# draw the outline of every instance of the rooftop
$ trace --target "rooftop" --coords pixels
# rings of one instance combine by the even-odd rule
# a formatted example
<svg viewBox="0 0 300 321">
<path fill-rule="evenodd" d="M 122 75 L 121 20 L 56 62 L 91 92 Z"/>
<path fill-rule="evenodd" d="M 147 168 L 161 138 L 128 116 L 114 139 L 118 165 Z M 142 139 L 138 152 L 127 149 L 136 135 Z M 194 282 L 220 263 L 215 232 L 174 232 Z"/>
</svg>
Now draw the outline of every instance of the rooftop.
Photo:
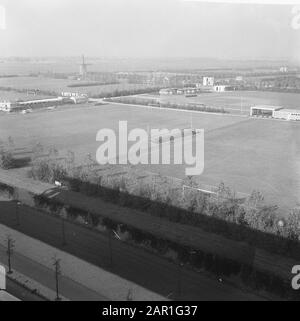
<svg viewBox="0 0 300 321">
<path fill-rule="evenodd" d="M 262 105 L 259 105 L 251 107 L 251 109 L 261 109 L 266 110 L 275 111 L 283 109 L 283 107 L 282 106 L 278 106 Z"/>
<path fill-rule="evenodd" d="M 300 110 L 298 109 L 299 110 L 295 109 L 284 109 L 280 110 L 280 111 L 288 113 L 295 113 L 300 114 Z"/>
</svg>

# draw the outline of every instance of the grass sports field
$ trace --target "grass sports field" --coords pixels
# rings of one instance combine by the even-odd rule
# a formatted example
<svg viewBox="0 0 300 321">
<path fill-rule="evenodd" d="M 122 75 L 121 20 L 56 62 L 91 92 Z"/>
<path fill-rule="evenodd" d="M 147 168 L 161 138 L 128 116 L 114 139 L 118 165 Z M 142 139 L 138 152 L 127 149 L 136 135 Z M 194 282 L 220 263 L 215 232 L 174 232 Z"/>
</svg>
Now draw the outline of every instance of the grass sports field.
<svg viewBox="0 0 300 321">
<path fill-rule="evenodd" d="M 296 207 L 300 202 L 300 128 L 299 123 L 250 118 L 230 115 L 218 115 L 193 113 L 193 127 L 205 130 L 205 170 L 200 180 L 205 184 L 216 185 L 223 181 L 239 192 L 248 193 L 255 189 L 261 191 L 265 194 L 267 201 L 280 205 L 284 209 Z M 0 139 L 5 140 L 12 135 L 17 147 L 29 148 L 40 142 L 46 147 L 54 147 L 63 152 L 70 150 L 76 154 L 77 160 L 81 160 L 90 152 L 94 157 L 99 146 L 96 140 L 96 133 L 103 128 L 109 128 L 117 130 L 119 120 L 127 120 L 129 128 L 175 128 L 190 128 L 191 113 L 178 111 L 162 110 L 114 104 L 96 107 L 92 105 L 63 108 L 53 111 L 41 111 L 25 115 L 18 114 L 0 115 Z M 184 178 L 185 166 L 174 165 L 154 166 L 143 166 L 148 171 L 159 172 L 166 175 Z"/>
<path fill-rule="evenodd" d="M 142 97 L 154 98 L 156 99 L 160 98 L 162 102 L 180 103 L 184 104 L 189 103 L 204 104 L 211 107 L 225 108 L 228 112 L 249 114 L 250 107 L 257 105 L 270 105 L 281 106 L 285 108 L 300 109 L 300 94 L 290 93 L 267 92 L 257 91 L 231 91 L 233 92 L 215 93 L 206 93 L 200 94 L 196 97 L 190 97 L 188 98 L 183 95 L 170 96 L 140 95 Z"/>
</svg>

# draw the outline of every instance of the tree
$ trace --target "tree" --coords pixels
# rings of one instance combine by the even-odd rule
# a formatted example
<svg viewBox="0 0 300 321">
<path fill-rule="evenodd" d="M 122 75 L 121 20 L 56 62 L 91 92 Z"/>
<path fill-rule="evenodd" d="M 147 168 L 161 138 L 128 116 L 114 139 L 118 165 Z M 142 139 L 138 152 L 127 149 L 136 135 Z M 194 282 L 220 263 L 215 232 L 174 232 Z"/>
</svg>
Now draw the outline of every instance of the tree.
<svg viewBox="0 0 300 321">
<path fill-rule="evenodd" d="M 35 160 L 41 156 L 44 150 L 44 148 L 42 144 L 41 143 L 37 143 L 34 147 L 33 150 L 34 160 Z"/>
<path fill-rule="evenodd" d="M 59 277 L 61 274 L 61 260 L 55 256 L 53 259 L 53 265 L 55 270 L 55 274 L 56 290 L 56 301 L 61 301 L 61 299 L 59 295 Z"/>
<path fill-rule="evenodd" d="M 245 204 L 249 207 L 257 208 L 263 206 L 264 198 L 263 194 L 261 192 L 257 191 L 253 191 L 250 196 L 246 201 Z"/>
<path fill-rule="evenodd" d="M 0 168 L 5 169 L 10 169 L 14 167 L 14 159 L 12 153 L 8 151 L 1 150 L 0 153 Z"/>
<path fill-rule="evenodd" d="M 8 138 L 8 144 L 10 148 L 13 148 L 14 146 L 14 141 L 12 137 L 10 135 Z"/>
<path fill-rule="evenodd" d="M 59 152 L 55 147 L 51 147 L 49 150 L 49 156 L 50 158 L 54 158 L 58 157 L 59 153 Z"/>
<path fill-rule="evenodd" d="M 129 289 L 127 294 L 126 301 L 133 301 L 133 293 L 132 289 Z"/>
<path fill-rule="evenodd" d="M 286 221 L 285 232 L 287 237 L 292 240 L 296 241 L 300 241 L 300 210 L 298 209 L 296 209 L 291 212 Z"/>
<path fill-rule="evenodd" d="M 69 166 L 73 166 L 75 161 L 75 156 L 74 152 L 69 150 L 67 153 L 67 162 Z"/>
<path fill-rule="evenodd" d="M 8 274 L 12 274 L 11 260 L 12 254 L 13 256 L 13 251 L 15 247 L 15 239 L 14 241 L 10 235 L 8 235 L 6 239 L 7 248 L 8 264 Z"/>
</svg>

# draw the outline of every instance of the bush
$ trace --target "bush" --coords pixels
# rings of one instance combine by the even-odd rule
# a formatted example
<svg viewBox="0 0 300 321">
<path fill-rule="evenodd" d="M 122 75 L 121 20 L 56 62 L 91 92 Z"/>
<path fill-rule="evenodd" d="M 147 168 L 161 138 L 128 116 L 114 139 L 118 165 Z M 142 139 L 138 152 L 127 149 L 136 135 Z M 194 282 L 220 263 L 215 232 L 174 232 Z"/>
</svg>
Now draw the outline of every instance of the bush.
<svg viewBox="0 0 300 321">
<path fill-rule="evenodd" d="M 100 177 L 96 178 L 91 166 L 69 170 L 62 162 L 51 159 L 46 159 L 34 163 L 31 172 L 33 178 L 53 183 L 56 180 L 62 181 L 73 190 L 90 196 L 99 197 L 106 201 L 111 202 L 120 206 L 124 206 L 142 211 L 154 216 L 164 218 L 172 222 L 199 227 L 207 232 L 221 235 L 232 240 L 245 242 L 254 247 L 261 248 L 273 253 L 298 259 L 300 255 L 300 211 L 294 211 L 288 219 L 284 228 L 280 229 L 278 223 L 277 206 L 264 206 L 262 193 L 253 192 L 247 200 L 238 200 L 233 192 L 222 183 L 219 185 L 217 195 L 213 197 L 198 193 L 187 193 L 183 196 L 181 190 L 176 195 L 165 179 L 159 184 L 160 190 L 164 189 L 164 193 L 159 193 L 153 188 L 153 184 L 137 184 L 131 194 L 126 190 L 132 181 L 127 184 L 124 178 L 112 182 L 106 181 Z M 190 182 L 190 184 L 197 186 L 196 182 Z"/>
<path fill-rule="evenodd" d="M 8 170 L 7 169 L 15 168 L 14 167 L 14 159 L 12 153 L 8 151 L 3 151 L 3 149 L 0 153 L 0 168 Z"/>
</svg>

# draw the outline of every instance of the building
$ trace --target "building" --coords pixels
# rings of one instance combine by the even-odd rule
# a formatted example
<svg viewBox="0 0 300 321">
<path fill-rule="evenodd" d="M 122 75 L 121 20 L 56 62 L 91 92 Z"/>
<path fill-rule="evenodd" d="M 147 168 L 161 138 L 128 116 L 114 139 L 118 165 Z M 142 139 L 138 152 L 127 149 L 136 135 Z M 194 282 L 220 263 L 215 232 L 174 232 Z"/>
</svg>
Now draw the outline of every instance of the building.
<svg viewBox="0 0 300 321">
<path fill-rule="evenodd" d="M 197 96 L 198 90 L 199 89 L 194 88 L 190 87 L 192 88 L 188 87 L 190 88 L 184 88 L 184 90 L 183 90 L 185 95 L 188 97 L 188 96 L 192 97 Z"/>
<path fill-rule="evenodd" d="M 84 95 L 81 96 L 73 97 L 70 98 L 70 101 L 75 104 L 80 104 L 87 103 L 89 101 L 88 96 Z"/>
<path fill-rule="evenodd" d="M 284 66 L 280 67 L 280 72 L 283 73 L 287 73 L 288 71 L 288 67 L 287 66 Z"/>
<path fill-rule="evenodd" d="M 161 95 L 177 95 L 178 93 L 178 92 L 177 88 L 168 88 L 164 89 L 161 89 L 159 93 Z"/>
<path fill-rule="evenodd" d="M 273 116 L 274 118 L 279 119 L 289 120 L 300 121 L 300 110 L 288 109 L 282 109 L 280 110 L 274 111 Z"/>
<path fill-rule="evenodd" d="M 273 118 L 275 112 L 283 109 L 283 107 L 277 106 L 260 105 L 258 106 L 251 107 L 250 112 L 250 116 L 255 117 L 268 117 Z"/>
<path fill-rule="evenodd" d="M 255 117 L 267 117 L 277 119 L 289 120 L 300 121 L 300 110 L 288 109 L 284 109 L 283 107 L 277 106 L 267 106 L 261 105 L 263 106 L 257 106 L 251 107 L 250 116 Z"/>
<path fill-rule="evenodd" d="M 225 85 L 217 85 L 213 87 L 213 91 L 216 92 L 220 92 L 231 91 L 235 89 L 231 86 Z"/>
<path fill-rule="evenodd" d="M 28 101 L 4 102 L 0 102 L 0 111 L 8 112 L 15 112 L 32 109 L 50 107 L 54 107 L 60 105 L 62 105 L 66 103 L 71 102 L 70 100 L 62 97 L 57 97 L 59 98 L 53 98 L 34 100 Z"/>
<path fill-rule="evenodd" d="M 0 111 L 7 112 L 9 112 L 15 108 L 16 108 L 16 105 L 18 104 L 8 101 L 4 101 L 0 102 Z"/>
<path fill-rule="evenodd" d="M 87 94 L 83 94 L 78 92 L 62 92 L 61 95 L 61 97 L 69 98 L 74 97 L 88 97 L 88 95 Z"/>
<path fill-rule="evenodd" d="M 28 101 L 18 102 L 16 107 L 19 108 L 25 109 L 32 108 L 53 107 L 52 106 L 62 105 L 65 101 L 64 98 L 60 97 L 56 97 L 58 98 L 53 98 L 43 99 Z"/>
<path fill-rule="evenodd" d="M 169 88 L 160 90 L 160 95 L 198 95 L 196 94 L 200 91 L 199 90 L 198 88 L 191 87 L 187 87 L 185 88 L 179 88 L 181 89 L 173 88 Z"/>
<path fill-rule="evenodd" d="M 203 86 L 214 86 L 214 77 L 203 77 Z"/>
</svg>

